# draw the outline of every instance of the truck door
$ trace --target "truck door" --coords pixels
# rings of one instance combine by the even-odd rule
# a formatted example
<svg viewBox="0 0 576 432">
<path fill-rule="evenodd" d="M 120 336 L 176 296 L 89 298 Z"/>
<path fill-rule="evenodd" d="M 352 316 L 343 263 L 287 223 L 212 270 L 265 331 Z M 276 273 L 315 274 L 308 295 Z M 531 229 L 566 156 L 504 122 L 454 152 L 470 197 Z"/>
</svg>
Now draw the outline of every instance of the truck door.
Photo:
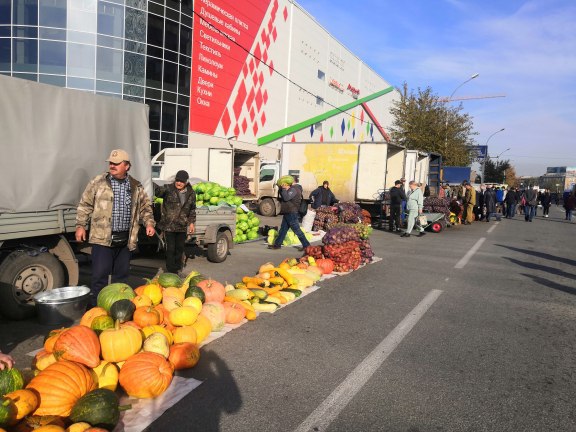
<svg viewBox="0 0 576 432">
<path fill-rule="evenodd" d="M 358 165 L 356 187 L 356 201 L 372 201 L 376 200 L 379 194 L 384 190 L 386 177 L 387 165 L 387 158 L 388 146 L 384 144 L 361 143 L 359 147 Z"/>
<path fill-rule="evenodd" d="M 233 154 L 232 150 L 215 148 L 209 149 L 208 168 L 208 181 L 214 182 L 226 187 L 232 187 L 233 179 Z"/>
</svg>

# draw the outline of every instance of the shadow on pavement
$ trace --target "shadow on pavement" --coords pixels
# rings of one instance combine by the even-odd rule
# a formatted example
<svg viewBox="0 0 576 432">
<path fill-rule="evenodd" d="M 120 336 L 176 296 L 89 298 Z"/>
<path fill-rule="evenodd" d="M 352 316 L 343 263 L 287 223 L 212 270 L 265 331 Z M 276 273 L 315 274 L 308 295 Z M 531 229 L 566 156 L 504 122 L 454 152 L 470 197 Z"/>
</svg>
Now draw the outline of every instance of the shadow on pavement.
<svg viewBox="0 0 576 432">
<path fill-rule="evenodd" d="M 557 283 L 545 278 L 527 274 L 521 274 L 531 279 L 535 282 L 553 289 L 570 294 L 576 295 L 576 288 Z"/>
<path fill-rule="evenodd" d="M 576 274 L 571 274 L 563 271 L 556 268 L 537 264 L 529 262 L 521 261 L 512 258 L 506 257 L 502 257 L 505 259 L 517 265 L 525 267 L 532 270 L 536 270 L 545 272 L 553 274 L 553 275 L 563 277 L 569 279 L 576 280 Z"/>
<path fill-rule="evenodd" d="M 496 244 L 496 246 L 502 247 L 510 250 L 523 253 L 541 258 L 550 260 L 564 263 L 569 265 L 576 266 L 576 260 L 574 260 L 563 257 L 553 255 L 542 252 L 532 250 L 517 248 L 516 247 L 499 244 Z"/>
</svg>

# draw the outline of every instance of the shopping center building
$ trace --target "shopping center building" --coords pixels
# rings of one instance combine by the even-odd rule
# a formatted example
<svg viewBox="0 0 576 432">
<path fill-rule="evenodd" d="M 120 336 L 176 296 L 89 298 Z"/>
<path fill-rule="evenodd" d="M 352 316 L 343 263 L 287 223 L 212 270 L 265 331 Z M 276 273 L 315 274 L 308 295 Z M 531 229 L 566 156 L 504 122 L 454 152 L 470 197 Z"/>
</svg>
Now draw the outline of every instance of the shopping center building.
<svg viewBox="0 0 576 432">
<path fill-rule="evenodd" d="M 398 94 L 393 87 L 332 36 L 312 17 L 292 0 L 195 0 L 95 0 L 0 0 L 0 73 L 43 83 L 77 89 L 148 104 L 150 108 L 151 155 L 164 148 L 187 146 L 204 141 L 209 137 L 229 138 L 261 145 L 278 145 L 281 141 L 343 142 L 388 140 L 386 129 L 391 123 L 389 111 L 392 101 Z"/>
</svg>

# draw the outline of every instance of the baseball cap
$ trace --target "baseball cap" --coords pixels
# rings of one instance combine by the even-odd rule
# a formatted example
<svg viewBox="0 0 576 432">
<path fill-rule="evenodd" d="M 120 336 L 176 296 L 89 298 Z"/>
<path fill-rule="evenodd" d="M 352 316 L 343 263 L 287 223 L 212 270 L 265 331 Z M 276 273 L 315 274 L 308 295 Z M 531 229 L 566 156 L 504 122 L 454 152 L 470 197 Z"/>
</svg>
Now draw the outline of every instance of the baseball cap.
<svg viewBox="0 0 576 432">
<path fill-rule="evenodd" d="M 176 173 L 175 180 L 176 181 L 177 181 L 185 183 L 187 182 L 189 178 L 189 174 L 184 170 L 180 170 Z"/>
<path fill-rule="evenodd" d="M 130 158 L 127 152 L 126 151 L 119 149 L 115 149 L 117 150 L 112 150 L 109 157 L 106 161 L 109 162 L 116 163 L 120 163 L 124 161 L 129 162 L 130 162 Z"/>
</svg>

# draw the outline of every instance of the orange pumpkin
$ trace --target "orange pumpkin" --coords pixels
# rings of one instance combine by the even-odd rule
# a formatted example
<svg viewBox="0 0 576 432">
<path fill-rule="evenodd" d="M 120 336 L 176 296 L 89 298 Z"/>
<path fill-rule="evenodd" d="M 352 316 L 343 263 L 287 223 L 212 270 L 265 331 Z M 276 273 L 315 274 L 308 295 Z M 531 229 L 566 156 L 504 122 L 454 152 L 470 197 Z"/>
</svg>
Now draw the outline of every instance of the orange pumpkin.
<svg viewBox="0 0 576 432">
<path fill-rule="evenodd" d="M 201 288 L 205 294 L 205 302 L 223 302 L 225 295 L 225 289 L 224 285 L 219 282 L 215 280 L 210 279 L 206 279 L 198 282 L 197 286 Z"/>
<path fill-rule="evenodd" d="M 44 343 L 44 348 L 48 353 L 52 353 L 54 348 L 54 345 L 59 336 L 63 331 L 67 329 L 68 328 L 63 328 L 50 331 Z"/>
<path fill-rule="evenodd" d="M 197 333 L 195 328 L 191 326 L 184 326 L 182 327 L 177 327 L 173 332 L 174 343 L 180 343 L 184 342 L 197 343 Z"/>
<path fill-rule="evenodd" d="M 175 370 L 185 369 L 194 367 L 198 362 L 200 358 L 200 352 L 198 346 L 193 343 L 185 342 L 181 343 L 175 344 L 170 347 L 169 361 L 173 365 Z"/>
<path fill-rule="evenodd" d="M 157 305 L 153 307 L 160 312 L 162 317 L 160 324 L 165 324 L 169 322 L 169 317 L 168 319 L 169 313 L 169 311 L 161 304 Z"/>
<path fill-rule="evenodd" d="M 119 362 L 127 359 L 139 351 L 142 346 L 143 340 L 141 331 L 134 327 L 128 326 L 121 327 L 117 321 L 115 328 L 104 330 L 100 335 L 100 342 L 102 349 L 102 358 L 107 361 L 112 362 Z M 100 362 L 98 364 L 94 367 L 98 366 Z"/>
<path fill-rule="evenodd" d="M 147 285 L 141 285 L 134 289 L 135 294 L 138 296 L 144 295 L 144 290 L 146 286 Z"/>
<path fill-rule="evenodd" d="M 172 381 L 174 368 L 171 363 L 159 354 L 148 352 L 140 352 L 127 359 L 120 371 L 119 378 L 120 384 L 129 396 L 140 398 L 154 398 L 162 394 L 168 387 Z"/>
<path fill-rule="evenodd" d="M 36 391 L 29 389 L 22 389 L 7 393 L 4 397 L 9 399 L 13 402 L 16 409 L 16 415 L 15 420 L 20 420 L 35 411 L 38 407 L 40 403 L 39 396 Z"/>
<path fill-rule="evenodd" d="M 80 321 L 80 325 L 87 326 L 85 327 L 91 328 L 91 325 L 94 318 L 98 316 L 107 316 L 108 314 L 105 309 L 104 309 L 100 307 L 94 307 L 85 312 Z"/>
<path fill-rule="evenodd" d="M 155 308 L 151 306 L 141 306 L 136 309 L 134 313 L 133 318 L 134 322 L 140 327 L 145 327 L 151 325 L 157 325 L 162 323 L 163 319 L 163 314 L 160 309 Z"/>
<path fill-rule="evenodd" d="M 225 322 L 231 324 L 236 324 L 241 322 L 245 318 L 246 314 L 246 309 L 240 305 L 236 303 L 224 302 L 225 318 Z"/>
<path fill-rule="evenodd" d="M 162 304 L 169 312 L 176 308 L 182 306 L 182 302 L 184 301 L 184 293 L 178 288 L 174 287 L 170 287 L 163 290 L 163 295 Z"/>
<path fill-rule="evenodd" d="M 316 260 L 317 267 L 321 269 L 324 275 L 325 274 L 330 274 L 333 272 L 334 268 L 334 263 L 331 259 L 325 258 L 324 259 L 320 259 Z"/>
<path fill-rule="evenodd" d="M 49 366 L 30 381 L 26 388 L 35 390 L 40 396 L 40 404 L 34 414 L 41 416 L 50 415 L 66 417 L 69 416 L 72 408 L 78 399 L 90 391 L 96 389 L 96 384 L 89 369 L 82 365 L 68 360 L 61 360 Z"/>
<path fill-rule="evenodd" d="M 92 368 L 98 366 L 100 362 L 100 344 L 97 334 L 91 329 L 81 325 L 77 325 L 66 330 L 59 336 L 54 345 L 54 353 L 57 359 L 69 360 L 77 362 Z"/>
<path fill-rule="evenodd" d="M 136 307 L 148 306 L 152 306 L 152 301 L 147 295 L 143 294 L 142 295 L 138 295 L 134 298 L 132 300 Z"/>
</svg>

